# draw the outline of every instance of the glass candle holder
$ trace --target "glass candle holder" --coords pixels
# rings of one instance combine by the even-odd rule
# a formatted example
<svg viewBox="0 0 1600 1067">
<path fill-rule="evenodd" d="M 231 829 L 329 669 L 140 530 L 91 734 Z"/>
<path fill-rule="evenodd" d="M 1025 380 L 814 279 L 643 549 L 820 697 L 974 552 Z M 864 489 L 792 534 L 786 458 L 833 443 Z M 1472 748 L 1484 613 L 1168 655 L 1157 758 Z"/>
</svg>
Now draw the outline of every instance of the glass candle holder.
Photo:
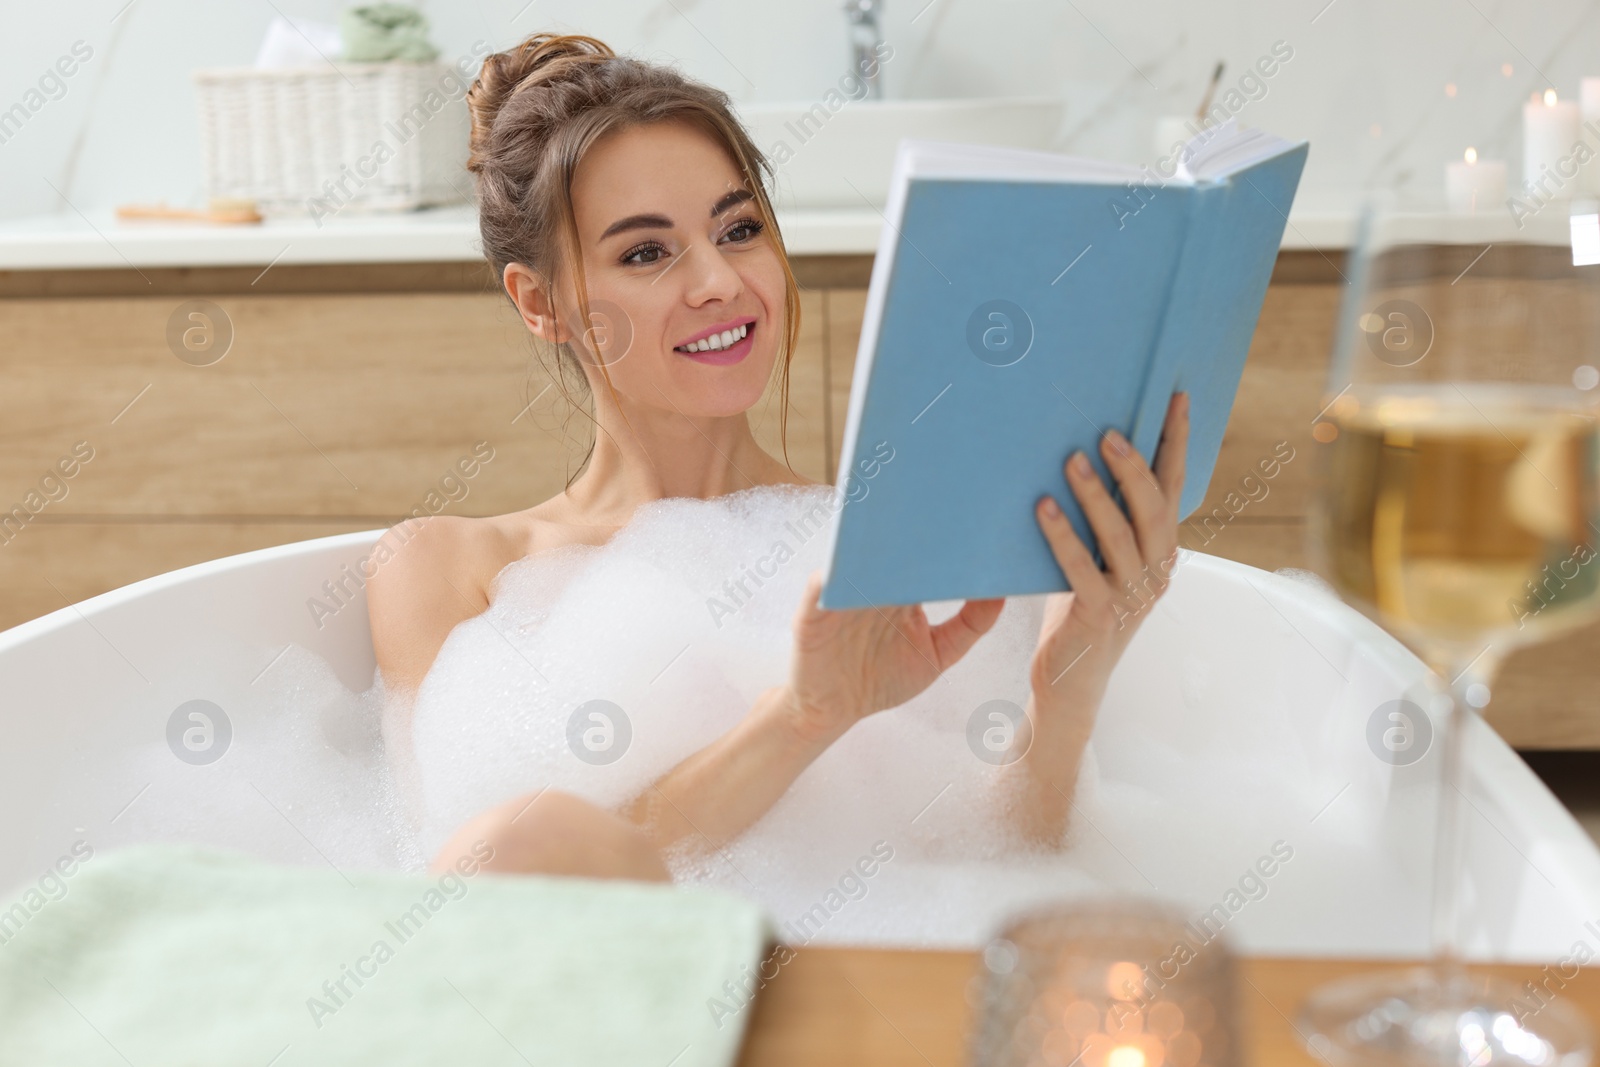
<svg viewBox="0 0 1600 1067">
<path fill-rule="evenodd" d="M 1015 919 L 985 948 L 980 976 L 980 1019 L 974 1035 L 970 1063 L 978 1067 L 1232 1067 L 1242 1060 L 1236 1029 L 1233 957 L 1218 933 L 1192 923 L 1167 905 L 1136 899 L 1101 899 L 1048 906 Z"/>
</svg>

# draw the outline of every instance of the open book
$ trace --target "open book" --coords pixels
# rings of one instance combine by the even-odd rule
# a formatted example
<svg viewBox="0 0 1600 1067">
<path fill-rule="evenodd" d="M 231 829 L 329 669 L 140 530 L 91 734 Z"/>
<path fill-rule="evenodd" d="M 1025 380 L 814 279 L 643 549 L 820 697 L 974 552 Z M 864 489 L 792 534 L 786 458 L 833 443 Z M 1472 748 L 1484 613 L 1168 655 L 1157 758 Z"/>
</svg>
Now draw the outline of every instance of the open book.
<svg viewBox="0 0 1600 1067">
<path fill-rule="evenodd" d="M 1105 429 L 1116 427 L 1152 462 L 1170 395 L 1180 389 L 1191 394 L 1191 426 L 1181 518 L 1196 510 L 1207 490 L 1308 148 L 1232 124 L 1202 133 L 1166 165 L 1167 180 L 1155 170 L 1022 150 L 912 141 L 900 144 L 858 349 L 837 484 L 845 501 L 834 522 L 821 605 L 832 608 L 1041 593 L 1070 588 L 1033 516 L 1039 496 L 1053 494 L 1088 545 L 1095 541 L 1062 475 L 1065 458 L 1080 448 L 1112 487 L 1097 444 Z"/>
</svg>

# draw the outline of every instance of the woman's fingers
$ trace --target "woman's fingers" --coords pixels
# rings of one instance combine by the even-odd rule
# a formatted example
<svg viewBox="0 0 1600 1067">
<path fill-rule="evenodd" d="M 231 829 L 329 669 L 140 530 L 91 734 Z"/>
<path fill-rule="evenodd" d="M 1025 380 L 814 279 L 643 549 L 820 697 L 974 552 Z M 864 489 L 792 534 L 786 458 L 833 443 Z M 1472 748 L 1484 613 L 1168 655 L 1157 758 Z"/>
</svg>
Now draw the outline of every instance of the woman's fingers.
<svg viewBox="0 0 1600 1067">
<path fill-rule="evenodd" d="M 1104 434 L 1101 444 L 1102 456 L 1121 489 L 1141 557 L 1141 568 L 1164 566 L 1177 547 L 1176 524 L 1185 470 L 1188 429 L 1188 394 L 1176 393 L 1170 400 L 1157 457 L 1157 466 L 1154 470 L 1122 435 L 1113 429 Z M 1132 576 L 1119 570 L 1121 577 Z"/>
<path fill-rule="evenodd" d="M 808 577 L 806 585 L 793 619 L 793 628 L 797 634 L 804 634 L 827 614 L 819 605 L 820 595 L 823 583 L 820 571 L 813 571 Z"/>
<path fill-rule="evenodd" d="M 1110 592 L 1106 577 L 1053 498 L 1044 497 L 1036 507 L 1037 519 L 1057 561 L 1077 596 L 1076 603 L 1085 607 L 1102 606 L 1109 602 Z"/>
<path fill-rule="evenodd" d="M 1169 497 L 1144 459 L 1120 433 L 1112 429 L 1102 437 L 1101 448 L 1104 459 L 1120 487 L 1130 515 L 1140 557 L 1140 569 L 1155 565 L 1165 559 L 1176 544 L 1176 499 Z"/>
<path fill-rule="evenodd" d="M 1073 454 L 1066 465 L 1066 478 L 1088 521 L 1097 541 L 1108 572 L 1119 580 L 1132 579 L 1145 565 L 1138 540 L 1124 513 L 1083 453 Z"/>
<path fill-rule="evenodd" d="M 1190 400 L 1189 393 L 1175 393 L 1170 403 L 1156 457 L 1155 473 L 1165 495 L 1173 501 L 1175 517 L 1177 503 L 1181 495 L 1185 472 L 1188 437 L 1190 426 Z"/>
<path fill-rule="evenodd" d="M 967 600 L 956 615 L 931 628 L 930 637 L 940 671 L 947 669 L 967 653 L 976 641 L 993 627 L 1004 606 L 1004 598 Z"/>
</svg>

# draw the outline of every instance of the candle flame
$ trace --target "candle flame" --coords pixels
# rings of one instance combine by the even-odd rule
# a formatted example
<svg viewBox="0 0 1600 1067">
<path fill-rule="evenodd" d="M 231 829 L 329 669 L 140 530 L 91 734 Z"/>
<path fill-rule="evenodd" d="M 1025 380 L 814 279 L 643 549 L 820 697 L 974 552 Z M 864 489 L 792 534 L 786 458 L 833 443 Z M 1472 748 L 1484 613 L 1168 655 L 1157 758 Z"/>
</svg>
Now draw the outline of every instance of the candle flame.
<svg viewBox="0 0 1600 1067">
<path fill-rule="evenodd" d="M 1554 89 L 1548 89 L 1544 91 L 1543 100 L 1546 106 L 1554 106 L 1557 102 L 1557 95 Z"/>
<path fill-rule="evenodd" d="M 1478 154 L 1475 148 L 1469 146 L 1464 153 L 1465 162 L 1469 164 L 1475 164 L 1478 159 Z"/>
<path fill-rule="evenodd" d="M 1107 1067 L 1144 1067 L 1148 1059 L 1139 1047 L 1125 1045 L 1113 1048 L 1108 1055 L 1106 1061 Z"/>
</svg>

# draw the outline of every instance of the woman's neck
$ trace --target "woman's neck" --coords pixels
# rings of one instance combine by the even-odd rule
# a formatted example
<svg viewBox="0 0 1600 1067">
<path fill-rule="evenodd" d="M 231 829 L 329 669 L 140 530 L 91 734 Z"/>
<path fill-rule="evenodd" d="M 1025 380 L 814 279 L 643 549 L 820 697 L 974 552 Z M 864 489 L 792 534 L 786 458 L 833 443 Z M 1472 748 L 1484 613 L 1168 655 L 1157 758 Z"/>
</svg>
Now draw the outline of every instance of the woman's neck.
<svg viewBox="0 0 1600 1067">
<path fill-rule="evenodd" d="M 710 498 L 758 485 L 794 483 L 804 481 L 760 447 L 751 432 L 746 414 L 697 418 L 655 408 L 630 407 L 625 421 L 614 405 L 601 406 L 593 453 L 584 471 L 565 494 L 569 502 L 596 524 L 623 525 L 639 505 L 666 497 Z"/>
</svg>

